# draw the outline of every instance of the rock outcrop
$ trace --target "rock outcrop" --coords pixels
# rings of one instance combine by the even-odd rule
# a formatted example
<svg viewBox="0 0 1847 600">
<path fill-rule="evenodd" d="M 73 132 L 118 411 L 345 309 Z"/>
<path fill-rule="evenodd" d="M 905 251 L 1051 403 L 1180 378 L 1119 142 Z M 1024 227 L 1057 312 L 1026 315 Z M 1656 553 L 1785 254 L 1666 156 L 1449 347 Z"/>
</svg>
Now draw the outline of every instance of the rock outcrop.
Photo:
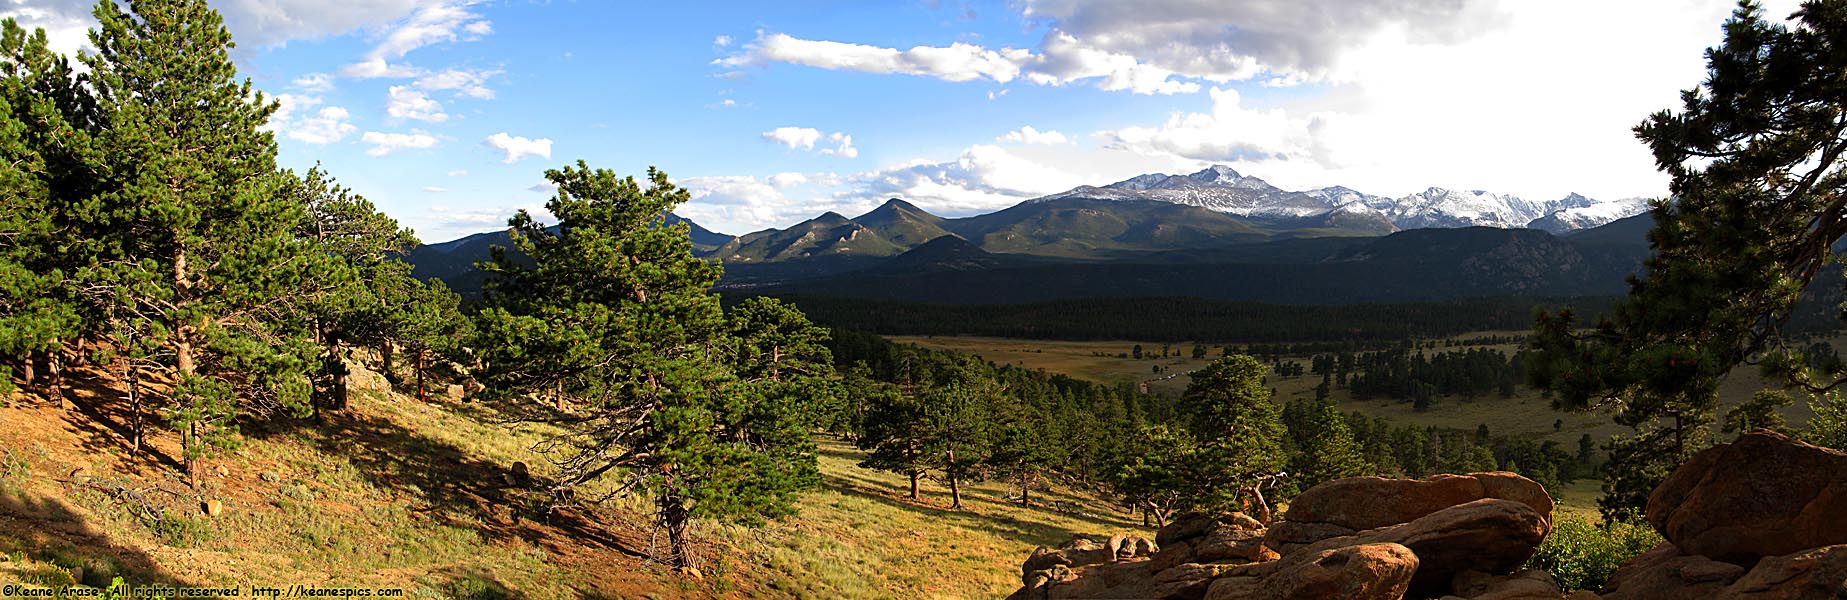
<svg viewBox="0 0 1847 600">
<path fill-rule="evenodd" d="M 1293 505 L 1286 518 L 1302 515 L 1314 522 L 1285 521 L 1269 529 L 1244 514 L 1181 514 L 1155 535 L 1153 555 L 1114 555 L 1084 539 L 1055 550 L 1041 547 L 1022 565 L 1023 587 L 1010 598 L 1153 598 L 1233 600 L 1270 600 L 1324 598 L 1395 599 L 1406 596 L 1434 597 L 1453 592 L 1458 583 L 1495 600 L 1525 598 L 1549 585 L 1555 599 L 1561 596 L 1548 577 L 1511 573 L 1527 560 L 1550 529 L 1551 502 L 1539 485 L 1511 473 L 1487 473 L 1410 481 L 1365 477 L 1328 482 L 1300 496 L 1311 503 L 1299 513 Z M 1291 524 L 1318 534 L 1280 554 L 1268 542 Z M 1373 498 L 1375 506 L 1352 505 L 1322 489 L 1329 486 L 1358 498 Z"/>
<path fill-rule="evenodd" d="M 1522 503 L 1535 510 L 1549 526 L 1554 505 L 1543 486 L 1509 471 L 1464 475 L 1438 475 L 1419 480 L 1355 477 L 1328 482 L 1306 491 L 1291 501 L 1283 521 L 1270 528 L 1268 546 L 1284 554 L 1324 539 L 1349 535 L 1360 531 L 1409 522 L 1443 509 L 1477 500 L 1492 498 Z"/>
<path fill-rule="evenodd" d="M 1764 557 L 1784 555 L 1808 549 L 1847 543 L 1847 453 L 1804 444 L 1770 431 L 1749 433 L 1730 443 L 1703 450 L 1684 463 L 1650 495 L 1646 511 L 1649 523 L 1669 541 L 1687 553 L 1743 565 L 1751 564 Z"/>
</svg>

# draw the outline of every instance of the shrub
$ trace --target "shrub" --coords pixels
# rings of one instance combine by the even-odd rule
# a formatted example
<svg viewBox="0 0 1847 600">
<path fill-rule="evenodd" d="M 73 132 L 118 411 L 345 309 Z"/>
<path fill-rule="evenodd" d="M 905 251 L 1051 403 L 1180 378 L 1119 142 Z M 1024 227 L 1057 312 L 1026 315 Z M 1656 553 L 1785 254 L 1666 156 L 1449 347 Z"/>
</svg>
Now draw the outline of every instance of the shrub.
<svg viewBox="0 0 1847 600">
<path fill-rule="evenodd" d="M 1661 536 L 1645 523 L 1636 521 L 1621 521 L 1600 526 L 1578 517 L 1560 515 L 1555 518 L 1553 531 L 1542 543 L 1537 552 L 1527 563 L 1527 567 L 1544 569 L 1553 575 L 1563 591 L 1596 590 L 1602 587 L 1622 564 L 1662 542 Z"/>
</svg>

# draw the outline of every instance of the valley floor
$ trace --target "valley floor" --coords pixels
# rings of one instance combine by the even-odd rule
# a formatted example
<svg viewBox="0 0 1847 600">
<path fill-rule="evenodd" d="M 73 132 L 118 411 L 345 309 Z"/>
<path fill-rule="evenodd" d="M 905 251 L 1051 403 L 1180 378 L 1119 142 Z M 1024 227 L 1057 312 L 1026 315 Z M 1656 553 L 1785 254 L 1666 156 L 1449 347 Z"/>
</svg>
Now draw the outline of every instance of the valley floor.
<svg viewBox="0 0 1847 600">
<path fill-rule="evenodd" d="M 403 588 L 406 597 L 493 598 L 685 598 L 718 597 L 858 598 L 977 598 L 1004 595 L 1020 585 L 1014 566 L 1036 546 L 1061 544 L 1074 534 L 1151 533 L 1095 497 L 1060 490 L 1036 496 L 1030 509 L 1003 502 L 1011 492 L 1003 483 L 976 484 L 966 492 L 965 510 L 948 510 L 945 490 L 928 483 L 923 503 L 909 501 L 903 478 L 858 468 L 859 452 L 849 444 L 823 439 L 820 461 L 825 487 L 801 501 L 800 514 L 757 529 L 701 522 L 694 533 L 704 539 L 702 577 L 685 577 L 645 558 L 653 541 L 647 513 L 635 502 L 548 515 L 538 494 L 507 486 L 502 479 L 515 461 L 525 461 L 542 478 L 549 463 L 532 449 L 543 430 L 497 424 L 498 415 L 479 404 L 440 399 L 426 404 L 391 390 L 378 375 L 360 374 L 349 413 L 281 428 L 246 427 L 240 448 L 209 463 L 205 494 L 222 502 L 223 514 L 208 518 L 177 474 L 178 437 L 162 433 L 143 456 L 130 456 L 119 388 L 78 389 L 62 407 L 16 395 L 0 411 L 5 467 L 0 473 L 0 580 L 57 586 L 70 574 L 78 582 L 102 588 L 118 574 L 132 584 L 272 586 Z M 137 514 L 143 501 L 168 515 L 156 525 Z"/>
</svg>

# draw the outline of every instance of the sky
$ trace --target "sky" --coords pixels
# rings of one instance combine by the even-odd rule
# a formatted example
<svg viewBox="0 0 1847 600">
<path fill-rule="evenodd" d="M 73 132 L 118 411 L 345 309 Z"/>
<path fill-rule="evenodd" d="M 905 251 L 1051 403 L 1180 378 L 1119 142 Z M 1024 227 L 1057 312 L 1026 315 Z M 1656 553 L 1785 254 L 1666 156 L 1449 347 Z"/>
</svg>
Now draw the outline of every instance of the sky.
<svg viewBox="0 0 1847 600">
<path fill-rule="evenodd" d="M 614 2 L 598 0 L 225 0 L 213 2 L 234 36 L 239 73 L 282 105 L 271 121 L 285 167 L 303 170 L 317 164 L 430 243 L 502 228 L 517 209 L 539 211 L 552 194 L 543 172 L 578 162 L 638 177 L 657 166 L 693 195 L 677 212 L 715 231 L 736 234 L 792 224 L 831 210 L 854 217 L 896 196 L 945 217 L 978 214 L 1081 185 L 1101 185 L 1149 172 L 1184 173 L 1221 163 L 1289 190 L 1341 185 L 1376 195 L 1401 196 L 1435 186 L 1552 199 L 1574 192 L 1605 199 L 1663 195 L 1667 181 L 1630 129 L 1704 78 L 1703 49 L 1717 44 L 1733 2 L 1716 0 L 1140 0 Z M 73 54 L 86 48 L 92 1 L 0 0 L 0 14 L 48 31 L 55 48 Z M 1768 16 L 1783 18 L 1797 7 L 1793 0 L 1765 1 Z"/>
</svg>

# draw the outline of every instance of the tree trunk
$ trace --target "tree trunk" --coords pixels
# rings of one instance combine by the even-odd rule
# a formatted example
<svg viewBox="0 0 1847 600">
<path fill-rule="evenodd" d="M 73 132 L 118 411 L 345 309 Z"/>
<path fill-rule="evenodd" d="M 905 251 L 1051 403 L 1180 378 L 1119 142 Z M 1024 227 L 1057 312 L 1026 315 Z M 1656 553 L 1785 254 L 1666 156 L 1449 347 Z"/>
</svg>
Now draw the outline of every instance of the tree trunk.
<svg viewBox="0 0 1847 600">
<path fill-rule="evenodd" d="M 678 568 L 690 568 L 694 566 L 690 537 L 688 533 L 690 517 L 686 508 L 676 495 L 669 494 L 660 500 L 663 524 L 667 531 L 669 544 L 669 565 Z"/>
<path fill-rule="evenodd" d="M 951 490 L 952 496 L 952 509 L 958 509 L 962 508 L 959 486 L 958 469 L 955 465 L 955 459 L 953 450 L 946 450 L 947 465 L 945 470 Z"/>
<path fill-rule="evenodd" d="M 47 375 L 46 398 L 61 409 L 65 398 L 64 387 L 62 347 L 55 338 L 52 344 L 53 348 L 47 352 Z"/>
<path fill-rule="evenodd" d="M 132 359 L 125 360 L 125 378 L 128 383 L 128 398 L 131 409 L 131 444 L 133 455 L 137 456 L 141 455 L 144 436 L 142 403 L 139 391 L 139 384 L 138 369 Z"/>
<path fill-rule="evenodd" d="M 909 496 L 912 501 L 921 501 L 919 483 L 921 473 L 912 470 L 909 474 L 910 492 Z"/>
<path fill-rule="evenodd" d="M 415 375 L 416 375 L 417 394 L 420 402 L 428 402 L 425 386 L 424 372 L 426 368 L 426 351 L 420 347 L 416 353 Z"/>
<path fill-rule="evenodd" d="M 396 380 L 393 371 L 393 345 L 390 341 L 385 341 L 380 348 L 381 374 L 386 378 L 388 382 L 395 384 Z"/>
<path fill-rule="evenodd" d="M 201 482 L 203 467 L 200 463 L 200 456 L 203 451 L 198 447 L 202 442 L 202 422 L 197 420 L 186 425 L 183 435 L 182 445 L 184 465 L 189 485 L 197 490 Z M 176 385 L 184 385 L 186 381 L 195 375 L 196 371 L 190 341 L 182 337 L 184 332 L 176 332 L 174 344 L 176 351 L 176 359 L 178 374 Z M 195 399 L 187 398 L 181 400 L 197 402 Z"/>
<path fill-rule="evenodd" d="M 1025 507 L 1030 505 L 1030 485 L 1031 481 L 1029 475 L 1023 474 L 1021 478 L 1021 506 Z"/>
<path fill-rule="evenodd" d="M 914 501 L 921 501 L 919 489 L 919 480 L 921 476 L 921 470 L 917 469 L 918 459 L 916 452 L 916 446 L 914 444 L 906 446 L 907 463 L 913 467 L 909 473 L 910 479 L 910 499 Z"/>
<path fill-rule="evenodd" d="M 32 390 L 36 389 L 35 374 L 35 363 L 32 352 L 27 352 L 22 355 L 22 367 L 21 371 L 22 385 L 26 390 Z"/>
<path fill-rule="evenodd" d="M 346 411 L 348 404 L 348 368 L 344 360 L 339 343 L 334 343 L 333 348 L 333 353 L 330 358 L 332 362 L 333 380 L 330 391 L 332 408 L 337 411 Z"/>
</svg>

